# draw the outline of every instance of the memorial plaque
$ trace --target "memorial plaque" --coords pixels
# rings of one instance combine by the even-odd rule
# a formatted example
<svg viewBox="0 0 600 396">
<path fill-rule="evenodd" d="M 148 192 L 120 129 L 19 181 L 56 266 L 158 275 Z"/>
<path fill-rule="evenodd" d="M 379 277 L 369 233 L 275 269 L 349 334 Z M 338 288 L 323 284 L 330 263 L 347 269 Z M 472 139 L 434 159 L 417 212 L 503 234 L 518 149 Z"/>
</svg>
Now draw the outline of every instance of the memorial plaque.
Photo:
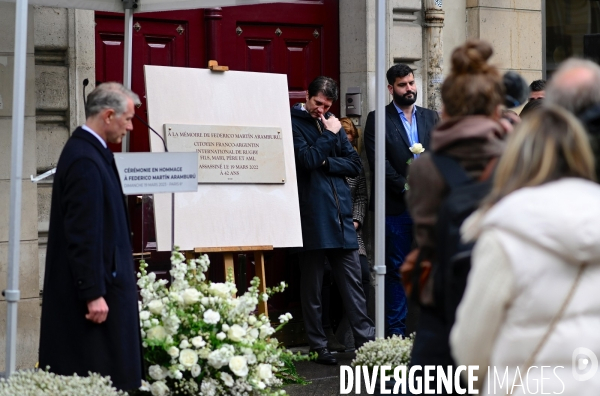
<svg viewBox="0 0 600 396">
<path fill-rule="evenodd" d="M 165 136 L 169 151 L 185 152 L 196 152 L 198 156 L 198 183 L 285 183 L 285 166 L 281 128 L 273 127 L 201 125 L 164 124 Z"/>
</svg>

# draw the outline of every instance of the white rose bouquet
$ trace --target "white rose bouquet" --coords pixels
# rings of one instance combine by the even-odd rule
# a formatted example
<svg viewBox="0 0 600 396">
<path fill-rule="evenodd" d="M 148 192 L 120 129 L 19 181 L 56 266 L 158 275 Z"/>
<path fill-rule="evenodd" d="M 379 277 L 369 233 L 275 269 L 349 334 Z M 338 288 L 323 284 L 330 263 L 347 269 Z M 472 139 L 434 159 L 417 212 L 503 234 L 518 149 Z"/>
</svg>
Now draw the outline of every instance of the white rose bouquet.
<svg viewBox="0 0 600 396">
<path fill-rule="evenodd" d="M 205 273 L 210 265 L 207 255 L 185 262 L 183 254 L 175 250 L 171 258 L 172 268 L 170 272 L 173 280 L 169 287 L 166 280 L 157 280 L 155 274 L 146 272 L 147 263 L 141 262 L 138 284 L 141 290 L 140 319 L 144 356 L 148 369 L 142 391 L 151 392 L 153 396 L 180 395 L 274 395 L 285 394 L 285 390 L 273 390 L 285 382 L 304 382 L 295 372 L 293 361 L 307 359 L 283 349 L 272 335 L 291 319 L 290 313 L 279 316 L 281 324 L 277 328 L 273 328 L 268 317 L 255 314 L 257 304 L 274 293 L 283 291 L 286 286 L 284 282 L 262 294 L 258 291 L 259 279 L 255 277 L 248 291 L 239 297 L 235 297 L 236 288 L 233 282 L 213 283 L 206 281 Z"/>
</svg>

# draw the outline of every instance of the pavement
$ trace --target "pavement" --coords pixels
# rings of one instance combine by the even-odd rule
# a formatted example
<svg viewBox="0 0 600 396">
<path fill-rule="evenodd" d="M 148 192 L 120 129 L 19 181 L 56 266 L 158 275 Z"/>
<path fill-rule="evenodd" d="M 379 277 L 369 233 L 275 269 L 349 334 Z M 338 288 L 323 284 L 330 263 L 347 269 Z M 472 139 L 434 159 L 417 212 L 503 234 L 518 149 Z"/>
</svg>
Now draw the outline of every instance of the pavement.
<svg viewBox="0 0 600 396">
<path fill-rule="evenodd" d="M 337 359 L 339 364 L 335 366 L 331 366 L 318 364 L 313 361 L 302 361 L 296 363 L 297 372 L 308 381 L 311 382 L 307 385 L 291 385 L 283 387 L 290 396 L 328 396 L 339 395 L 340 385 L 339 377 L 340 373 L 340 365 L 349 365 L 355 356 L 354 350 L 343 353 L 334 353 Z M 308 353 L 308 347 L 301 347 L 299 348 L 289 348 L 294 352 L 299 351 L 303 353 Z"/>
</svg>

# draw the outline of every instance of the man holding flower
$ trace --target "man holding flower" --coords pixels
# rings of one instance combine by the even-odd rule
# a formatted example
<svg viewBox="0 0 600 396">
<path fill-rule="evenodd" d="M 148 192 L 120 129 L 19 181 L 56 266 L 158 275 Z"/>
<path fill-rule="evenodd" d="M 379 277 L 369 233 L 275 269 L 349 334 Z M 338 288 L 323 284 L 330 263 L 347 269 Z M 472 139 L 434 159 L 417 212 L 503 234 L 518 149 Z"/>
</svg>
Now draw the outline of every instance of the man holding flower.
<svg viewBox="0 0 600 396">
<path fill-rule="evenodd" d="M 415 105 L 418 93 L 413 71 L 410 67 L 404 64 L 396 64 L 387 71 L 388 89 L 393 98 L 392 102 L 386 106 L 386 132 L 385 136 L 386 158 L 385 164 L 386 168 L 386 267 L 385 290 L 386 324 L 386 337 L 394 334 L 405 335 L 405 320 L 407 313 L 407 303 L 399 272 L 400 266 L 411 249 L 413 238 L 413 224 L 404 199 L 407 183 L 408 168 L 412 160 L 418 158 L 420 153 L 429 148 L 430 132 L 440 118 L 436 112 Z M 376 192 L 374 188 L 375 140 L 375 111 L 368 114 L 365 129 L 365 147 L 371 171 L 371 194 L 370 210 L 374 210 L 374 200 Z"/>
</svg>

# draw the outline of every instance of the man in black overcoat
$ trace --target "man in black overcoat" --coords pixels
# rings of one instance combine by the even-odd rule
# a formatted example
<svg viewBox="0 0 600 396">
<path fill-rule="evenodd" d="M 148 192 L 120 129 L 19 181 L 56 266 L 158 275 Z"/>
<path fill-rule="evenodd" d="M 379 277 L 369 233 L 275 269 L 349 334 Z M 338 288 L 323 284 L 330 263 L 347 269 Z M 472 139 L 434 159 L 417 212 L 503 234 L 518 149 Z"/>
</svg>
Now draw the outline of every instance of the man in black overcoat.
<svg viewBox="0 0 600 396">
<path fill-rule="evenodd" d="M 385 185 L 386 241 L 385 310 L 386 314 L 385 321 L 386 336 L 396 335 L 405 335 L 406 328 L 405 321 L 408 310 L 408 306 L 399 271 L 400 266 L 411 249 L 413 240 L 413 223 L 405 203 L 404 194 L 406 190 L 409 161 L 417 158 L 421 149 L 429 149 L 430 133 L 439 119 L 437 112 L 414 105 L 418 94 L 413 70 L 406 64 L 396 64 L 387 71 L 388 90 L 394 99 L 385 109 Z M 371 194 L 370 209 L 373 210 L 376 193 L 374 186 L 375 140 L 375 110 L 368 114 L 365 129 L 365 146 L 371 172 Z"/>
<path fill-rule="evenodd" d="M 50 223 L 43 293 L 39 358 L 40 366 L 58 374 L 87 376 L 89 371 L 110 376 L 115 387 L 124 390 L 140 388 L 142 375 L 142 360 L 136 279 L 132 257 L 128 219 L 124 198 L 112 153 L 106 143 L 119 143 L 132 127 L 134 104 L 140 100 L 137 95 L 118 83 L 103 83 L 89 94 L 86 106 L 86 124 L 76 129 L 66 144 L 59 159 L 53 185 Z"/>
<path fill-rule="evenodd" d="M 295 105 L 291 110 L 297 179 L 303 240 L 303 247 L 299 255 L 301 274 L 301 297 L 304 325 L 311 350 L 318 354 L 317 362 L 323 364 L 337 364 L 337 361 L 327 348 L 327 338 L 322 325 L 322 303 L 321 296 L 326 257 L 329 262 L 349 320 L 357 347 L 374 338 L 374 326 L 367 314 L 366 300 L 364 295 L 356 232 L 353 222 L 352 199 L 346 177 L 354 177 L 359 174 L 362 166 L 360 158 L 348 140 L 339 120 L 327 111 L 338 97 L 338 87 L 334 80 L 321 76 L 309 84 L 306 103 Z"/>
</svg>

